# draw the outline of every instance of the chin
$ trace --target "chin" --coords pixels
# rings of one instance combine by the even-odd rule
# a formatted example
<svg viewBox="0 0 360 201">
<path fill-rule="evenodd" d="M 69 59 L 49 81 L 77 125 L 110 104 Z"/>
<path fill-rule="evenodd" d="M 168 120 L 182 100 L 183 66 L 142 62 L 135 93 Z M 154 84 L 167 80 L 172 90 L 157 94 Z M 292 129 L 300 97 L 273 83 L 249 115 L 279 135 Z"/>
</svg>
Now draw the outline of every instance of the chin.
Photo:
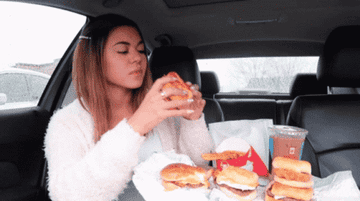
<svg viewBox="0 0 360 201">
<path fill-rule="evenodd" d="M 140 83 L 131 85 L 127 88 L 134 90 L 139 89 L 142 87 L 143 82 Z"/>
</svg>

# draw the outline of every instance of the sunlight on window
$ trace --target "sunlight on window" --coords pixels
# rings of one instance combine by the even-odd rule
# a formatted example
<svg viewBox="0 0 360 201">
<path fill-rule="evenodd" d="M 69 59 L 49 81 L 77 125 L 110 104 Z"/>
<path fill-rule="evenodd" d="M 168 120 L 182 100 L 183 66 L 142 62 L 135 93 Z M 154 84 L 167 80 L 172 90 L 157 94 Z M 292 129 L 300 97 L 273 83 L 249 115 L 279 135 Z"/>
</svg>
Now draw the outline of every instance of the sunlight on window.
<svg viewBox="0 0 360 201">
<path fill-rule="evenodd" d="M 0 8 L 1 28 L 0 37 L 5 40 L 1 40 L 0 53 L 2 56 L 0 60 L 0 110 L 18 108 L 32 107 L 37 105 L 50 78 L 61 58 L 84 24 L 86 19 L 85 16 L 59 9 L 43 6 L 17 2 L 6 2 L 0 1 Z"/>
<path fill-rule="evenodd" d="M 257 57 L 255 58 L 243 58 L 221 59 L 201 59 L 197 60 L 200 71 L 212 71 L 216 73 L 219 79 L 220 88 L 220 92 L 236 92 L 250 90 L 268 91 L 270 93 L 289 93 L 290 86 L 294 78 L 297 73 L 316 73 L 318 58 L 319 57 Z"/>
</svg>

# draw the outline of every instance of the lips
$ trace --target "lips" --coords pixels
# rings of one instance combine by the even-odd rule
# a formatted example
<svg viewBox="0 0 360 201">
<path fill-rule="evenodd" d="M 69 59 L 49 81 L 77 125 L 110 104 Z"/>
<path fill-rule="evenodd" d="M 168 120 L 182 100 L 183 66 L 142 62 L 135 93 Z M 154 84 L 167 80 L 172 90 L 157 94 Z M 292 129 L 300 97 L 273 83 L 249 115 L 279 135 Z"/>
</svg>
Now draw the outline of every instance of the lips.
<svg viewBox="0 0 360 201">
<path fill-rule="evenodd" d="M 141 69 L 137 69 L 137 70 L 132 71 L 131 70 L 130 75 L 139 75 L 143 72 L 142 71 Z"/>
</svg>

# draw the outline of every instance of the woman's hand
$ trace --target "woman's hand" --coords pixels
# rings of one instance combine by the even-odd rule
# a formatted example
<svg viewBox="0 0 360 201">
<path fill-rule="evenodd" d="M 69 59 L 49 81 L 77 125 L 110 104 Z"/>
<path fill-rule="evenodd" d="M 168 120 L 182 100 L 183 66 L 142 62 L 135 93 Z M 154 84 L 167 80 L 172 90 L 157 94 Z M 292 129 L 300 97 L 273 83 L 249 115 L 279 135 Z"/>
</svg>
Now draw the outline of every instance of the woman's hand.
<svg viewBox="0 0 360 201">
<path fill-rule="evenodd" d="M 133 115 L 128 121 L 128 124 L 137 132 L 141 135 L 144 135 L 165 119 L 172 116 L 184 116 L 192 118 L 196 118 L 188 115 L 192 113 L 196 113 L 191 109 L 196 107 L 189 105 L 193 105 L 195 101 L 189 100 L 174 100 L 170 101 L 164 100 L 169 97 L 175 95 L 183 95 L 184 93 L 183 89 L 173 88 L 168 88 L 163 91 L 162 89 L 165 84 L 171 81 L 174 81 L 175 78 L 169 76 L 165 76 L 156 80 L 153 85 L 136 111 Z M 172 109 L 174 108 L 183 108 L 181 109 Z M 196 96 L 198 97 L 198 93 Z"/>
<path fill-rule="evenodd" d="M 194 84 L 194 85 L 189 82 L 186 82 L 186 84 L 190 86 L 193 96 L 193 102 L 189 105 L 187 105 L 179 107 L 179 109 L 187 109 L 192 110 L 195 112 L 183 115 L 183 117 L 189 120 L 196 120 L 200 118 L 201 116 L 206 103 L 206 102 L 203 98 L 202 100 L 202 96 L 201 92 L 197 91 L 199 90 L 199 86 L 196 84 Z"/>
</svg>

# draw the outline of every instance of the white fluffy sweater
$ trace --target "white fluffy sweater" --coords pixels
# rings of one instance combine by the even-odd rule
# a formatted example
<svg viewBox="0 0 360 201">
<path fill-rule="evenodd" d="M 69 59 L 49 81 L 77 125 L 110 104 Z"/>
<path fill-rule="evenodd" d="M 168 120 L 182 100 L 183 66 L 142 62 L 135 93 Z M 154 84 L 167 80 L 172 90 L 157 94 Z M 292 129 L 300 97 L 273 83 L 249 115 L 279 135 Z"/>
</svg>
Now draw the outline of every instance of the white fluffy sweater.
<svg viewBox="0 0 360 201">
<path fill-rule="evenodd" d="M 91 116 L 81 105 L 77 98 L 73 103 L 55 112 L 50 121 L 45 138 L 45 156 L 48 162 L 48 186 L 51 199 L 55 201 L 62 200 L 68 201 L 73 200 L 102 201 L 115 200 L 122 191 L 126 188 L 127 183 L 132 179 L 133 169 L 138 163 L 138 152 L 146 138 L 141 136 L 128 124 L 126 119 L 123 120 L 114 128 L 105 133 L 97 143 L 93 142 L 94 123 Z M 213 149 L 214 145 L 213 141 L 208 132 L 204 119 L 204 114 L 200 119 L 195 121 L 190 121 L 180 117 L 166 119 L 154 128 L 158 131 L 162 146 L 163 151 L 174 149 L 177 153 L 181 153 L 189 155 L 196 165 L 203 165 L 207 163 L 201 157 L 201 153 L 206 153 Z"/>
</svg>

